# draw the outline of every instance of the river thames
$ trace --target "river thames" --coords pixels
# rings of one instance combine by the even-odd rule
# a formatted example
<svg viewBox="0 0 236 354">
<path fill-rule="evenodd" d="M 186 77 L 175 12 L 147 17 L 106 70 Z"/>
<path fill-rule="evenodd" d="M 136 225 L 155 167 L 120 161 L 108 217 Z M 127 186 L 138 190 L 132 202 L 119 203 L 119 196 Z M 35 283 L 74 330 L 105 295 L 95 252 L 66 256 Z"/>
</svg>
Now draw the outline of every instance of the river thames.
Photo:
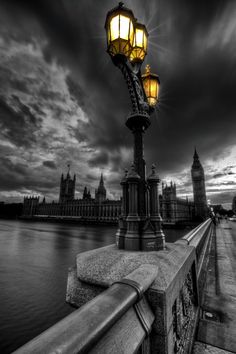
<svg viewBox="0 0 236 354">
<path fill-rule="evenodd" d="M 114 243 L 117 226 L 87 226 L 66 224 L 8 220 L 0 220 L 0 354 L 8 354 L 34 337 L 67 315 L 73 310 L 65 301 L 68 268 L 74 265 L 76 254 L 89 250 Z M 183 236 L 186 231 L 182 230 L 165 230 L 166 240 L 171 243 Z"/>
</svg>

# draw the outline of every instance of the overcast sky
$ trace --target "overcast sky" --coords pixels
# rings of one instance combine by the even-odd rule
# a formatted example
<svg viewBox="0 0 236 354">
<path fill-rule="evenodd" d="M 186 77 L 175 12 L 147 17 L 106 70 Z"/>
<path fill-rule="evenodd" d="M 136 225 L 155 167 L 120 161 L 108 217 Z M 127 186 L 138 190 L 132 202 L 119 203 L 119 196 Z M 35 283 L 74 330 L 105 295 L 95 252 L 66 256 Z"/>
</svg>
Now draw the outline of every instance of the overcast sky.
<svg viewBox="0 0 236 354">
<path fill-rule="evenodd" d="M 11 201 L 22 201 L 23 196 L 31 194 L 46 196 L 46 200 L 58 199 L 60 175 L 67 172 L 67 164 L 71 163 L 71 172 L 77 175 L 76 197 L 80 197 L 84 186 L 90 187 L 93 194 L 103 170 L 109 198 L 120 197 L 119 181 L 124 169 L 132 163 L 132 135 L 125 125 L 126 118 L 131 108 L 128 91 L 121 73 L 112 63 L 106 51 L 106 45 L 104 25 L 106 14 L 118 2 L 105 0 L 94 1 L 88 0 L 0 0 L 0 165 L 0 200 Z M 127 0 L 124 5 L 131 8 L 139 21 L 145 23 L 149 32 L 149 49 L 143 66 L 149 63 L 153 72 L 157 73 L 161 80 L 160 103 L 151 118 L 152 124 L 145 135 L 145 155 L 148 173 L 153 162 L 157 165 L 161 180 L 176 182 L 178 196 L 192 196 L 192 189 L 190 172 L 195 145 L 205 171 L 207 196 L 213 203 L 223 203 L 229 207 L 236 190 L 236 1 L 186 0 Z"/>
</svg>

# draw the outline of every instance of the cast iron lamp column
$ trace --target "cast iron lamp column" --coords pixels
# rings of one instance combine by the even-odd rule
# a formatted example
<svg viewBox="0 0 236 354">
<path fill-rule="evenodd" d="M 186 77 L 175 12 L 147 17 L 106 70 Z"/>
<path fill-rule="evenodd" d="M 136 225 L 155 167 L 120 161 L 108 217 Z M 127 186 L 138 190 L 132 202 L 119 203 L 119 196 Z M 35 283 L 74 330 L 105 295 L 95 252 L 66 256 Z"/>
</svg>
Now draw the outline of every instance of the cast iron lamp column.
<svg viewBox="0 0 236 354">
<path fill-rule="evenodd" d="M 141 65 L 147 53 L 147 42 L 148 34 L 145 26 L 137 22 L 131 10 L 127 8 L 120 2 L 118 6 L 108 12 L 106 19 L 105 27 L 107 35 L 107 50 L 113 62 L 122 72 L 129 90 L 132 106 L 132 113 L 127 117 L 126 126 L 132 131 L 134 138 L 134 164 L 131 170 L 122 180 L 123 198 L 123 212 L 121 216 L 120 225 L 117 235 L 117 244 L 119 248 L 123 248 L 129 250 L 138 250 L 151 251 L 165 248 L 165 242 L 164 235 L 161 229 L 161 220 L 157 206 L 157 202 L 153 199 L 158 198 L 158 187 L 159 179 L 153 176 L 151 180 L 147 184 L 146 175 L 146 166 L 144 158 L 143 135 L 150 124 L 150 114 L 153 110 L 157 102 L 159 87 L 160 82 L 158 76 L 150 72 L 150 66 L 147 66 L 145 74 L 141 75 Z M 149 209 L 152 213 L 150 218 Z M 149 188 L 151 192 L 149 196 Z"/>
</svg>

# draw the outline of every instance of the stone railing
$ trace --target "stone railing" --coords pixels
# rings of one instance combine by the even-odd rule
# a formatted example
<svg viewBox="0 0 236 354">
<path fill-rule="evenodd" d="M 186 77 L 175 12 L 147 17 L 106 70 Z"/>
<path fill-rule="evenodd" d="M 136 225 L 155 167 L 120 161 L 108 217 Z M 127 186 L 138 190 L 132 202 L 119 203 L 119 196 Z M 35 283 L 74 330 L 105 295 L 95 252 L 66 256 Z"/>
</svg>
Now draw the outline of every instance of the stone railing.
<svg viewBox="0 0 236 354">
<path fill-rule="evenodd" d="M 166 243 L 166 250 L 149 252 L 132 252 L 118 249 L 115 245 L 105 247 L 79 254 L 76 260 L 76 267 L 69 271 L 67 291 L 67 303 L 80 308 L 16 351 L 17 354 L 42 353 L 47 354 L 51 353 L 70 354 L 76 353 L 111 354 L 153 353 L 168 354 L 176 353 L 181 354 L 190 353 L 194 339 L 200 308 L 199 294 L 203 293 L 204 276 L 213 227 L 210 218 L 175 243 Z"/>
<path fill-rule="evenodd" d="M 69 315 L 59 322 L 13 353 L 18 354 L 49 354 L 57 353 L 59 354 L 92 353 L 96 354 L 115 353 L 119 354 L 136 352 L 139 347 L 148 348 L 148 336 L 151 331 L 151 327 L 154 320 L 154 315 L 150 307 L 144 294 L 158 275 L 158 268 L 150 265 L 143 265 L 121 280 L 113 284 L 111 287 L 76 311 Z"/>
<path fill-rule="evenodd" d="M 197 279 L 199 296 L 200 302 L 202 297 L 206 276 L 207 269 L 207 265 L 209 260 L 209 251 L 211 244 L 211 237 L 215 229 L 214 225 L 211 219 L 207 219 L 207 220 L 191 231 L 181 239 L 175 243 L 182 244 L 187 244 L 194 247 L 196 251 L 196 257 Z"/>
</svg>

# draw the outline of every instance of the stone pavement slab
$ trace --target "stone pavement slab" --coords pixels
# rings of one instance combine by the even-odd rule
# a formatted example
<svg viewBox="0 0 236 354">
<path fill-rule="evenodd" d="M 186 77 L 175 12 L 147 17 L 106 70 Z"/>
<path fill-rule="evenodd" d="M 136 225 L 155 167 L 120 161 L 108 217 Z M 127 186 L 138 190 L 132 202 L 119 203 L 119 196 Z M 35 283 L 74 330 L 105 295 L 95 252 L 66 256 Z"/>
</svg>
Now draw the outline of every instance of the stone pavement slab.
<svg viewBox="0 0 236 354">
<path fill-rule="evenodd" d="M 236 353 L 236 223 L 223 221 L 216 229 L 216 233 L 213 237 L 209 260 L 207 276 L 205 290 L 202 305 L 202 314 L 199 322 L 199 326 L 197 340 L 203 343 L 216 347 L 226 351 Z M 207 350 L 202 353 L 208 353 Z M 210 351 L 209 353 L 214 353 L 214 351 Z M 219 351 L 215 353 L 221 353 Z"/>
<path fill-rule="evenodd" d="M 230 354 L 233 352 L 226 351 L 222 349 L 216 347 L 203 343 L 199 342 L 195 342 L 194 349 L 192 354 Z"/>
</svg>

